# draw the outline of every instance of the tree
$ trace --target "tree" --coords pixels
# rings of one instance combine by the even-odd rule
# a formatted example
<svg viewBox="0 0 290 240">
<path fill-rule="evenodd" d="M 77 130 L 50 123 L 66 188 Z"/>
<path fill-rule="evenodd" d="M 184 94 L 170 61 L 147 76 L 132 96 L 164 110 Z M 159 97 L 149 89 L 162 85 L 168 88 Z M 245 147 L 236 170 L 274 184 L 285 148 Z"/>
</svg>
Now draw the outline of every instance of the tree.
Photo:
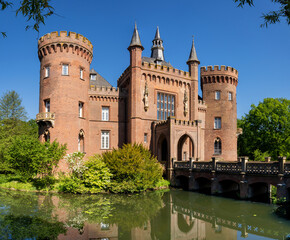
<svg viewBox="0 0 290 240">
<path fill-rule="evenodd" d="M 8 119 L 13 120 L 26 120 L 26 112 L 24 108 L 21 104 L 22 101 L 19 96 L 14 90 L 13 90 L 5 93 L 0 99 L 0 120 Z"/>
<path fill-rule="evenodd" d="M 265 100 L 257 105 L 259 106 L 251 105 L 251 110 L 242 119 L 238 121 L 238 127 L 243 128 L 243 134 L 239 136 L 238 143 L 238 151 L 239 155 L 246 155 L 253 159 L 254 153 L 258 149 L 262 153 L 268 152 L 273 159 L 277 159 L 278 156 L 286 156 L 289 160 L 290 156 L 290 100 L 281 98 L 277 99 L 267 98 Z"/>
<path fill-rule="evenodd" d="M 32 21 L 33 23 L 32 25 L 28 25 L 26 26 L 26 30 L 32 27 L 35 31 L 39 32 L 39 25 L 41 24 L 45 24 L 44 20 L 49 16 L 50 16 L 55 13 L 54 12 L 54 8 L 50 5 L 50 0 L 23 0 L 21 1 L 20 2 L 20 7 L 16 9 L 16 17 L 19 13 L 21 14 L 26 18 L 27 22 Z M 9 0 L 0 0 L 0 8 L 3 12 L 7 7 L 13 7 L 14 4 Z M 2 36 L 6 38 L 6 34 L 5 32 L 1 32 Z"/>
<path fill-rule="evenodd" d="M 280 6 L 279 10 L 275 11 L 270 11 L 269 13 L 263 14 L 262 15 L 263 20 L 264 18 L 264 23 L 260 25 L 262 26 L 260 27 L 267 27 L 269 23 L 270 24 L 274 24 L 281 21 L 279 20 L 282 18 L 286 18 L 286 22 L 290 25 L 290 0 L 271 0 L 271 1 L 280 5 Z M 239 7 L 243 7 L 246 3 L 247 4 L 250 6 L 254 6 L 254 0 L 234 0 L 234 2 L 239 3 L 238 5 Z"/>
</svg>

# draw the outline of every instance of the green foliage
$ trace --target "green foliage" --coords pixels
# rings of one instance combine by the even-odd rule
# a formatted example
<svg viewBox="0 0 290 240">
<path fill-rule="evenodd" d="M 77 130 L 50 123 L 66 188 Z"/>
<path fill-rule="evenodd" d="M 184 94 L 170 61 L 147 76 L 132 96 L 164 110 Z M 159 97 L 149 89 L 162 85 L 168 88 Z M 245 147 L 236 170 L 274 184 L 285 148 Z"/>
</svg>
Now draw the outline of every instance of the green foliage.
<svg viewBox="0 0 290 240">
<path fill-rule="evenodd" d="M 26 30 L 32 27 L 35 31 L 39 32 L 39 27 L 41 24 L 45 24 L 45 18 L 46 18 L 54 14 L 54 9 L 50 4 L 50 0 L 23 0 L 21 1 L 20 2 L 20 6 L 16 11 L 16 16 L 19 14 L 23 15 L 26 19 L 27 23 L 28 22 L 32 21 L 34 23 L 32 25 L 28 25 L 26 26 Z M 8 6 L 13 7 L 14 4 L 10 1 L 8 1 L 0 0 L 0 6 L 1 10 L 5 10 Z M 6 38 L 6 34 L 5 32 L 1 32 L 2 36 Z"/>
<path fill-rule="evenodd" d="M 94 193 L 99 192 L 102 190 L 107 190 L 110 185 L 110 181 L 112 176 L 113 176 L 110 172 L 109 168 L 106 165 L 102 160 L 100 155 L 96 155 L 92 157 L 85 163 L 86 168 L 88 168 L 84 171 L 83 178 L 83 183 L 84 183 L 86 187 L 90 188 L 90 192 Z"/>
<path fill-rule="evenodd" d="M 262 26 L 260 27 L 267 27 L 269 23 L 270 24 L 274 24 L 280 22 L 280 19 L 284 17 L 288 25 L 290 25 L 290 1 L 288 0 L 270 0 L 274 3 L 278 4 L 280 8 L 279 9 L 279 10 L 274 11 L 270 11 L 269 13 L 261 15 L 264 20 L 264 23 L 260 25 Z M 239 7 L 242 7 L 246 4 L 250 6 L 254 6 L 254 1 L 252 0 L 234 0 L 234 2 L 237 2 Z"/>
<path fill-rule="evenodd" d="M 126 144 L 121 148 L 117 150 L 115 149 L 110 152 L 106 152 L 102 155 L 104 163 L 107 165 L 113 175 L 112 180 L 112 191 L 116 191 L 115 190 L 118 184 L 124 187 L 126 192 L 143 191 L 150 188 L 154 188 L 155 184 L 162 179 L 162 168 L 155 157 L 152 156 L 150 151 L 144 147 L 140 144 Z"/>
<path fill-rule="evenodd" d="M 240 120 L 238 122 L 238 127 L 243 128 L 243 134 L 238 137 L 238 154 L 240 155 L 249 156 L 252 160 L 254 157 L 254 152 L 258 149 L 262 153 L 269 153 L 273 160 L 277 160 L 277 156 L 286 156 L 289 160 L 290 156 L 290 100 L 281 98 L 279 99 L 268 98 L 258 105 L 259 106 L 252 105 L 248 114 Z"/>
<path fill-rule="evenodd" d="M 268 157 L 269 155 L 269 153 L 267 152 L 262 153 L 259 149 L 256 149 L 253 154 L 255 162 L 256 161 L 265 161 L 265 157 Z"/>
<path fill-rule="evenodd" d="M 155 188 L 160 189 L 164 188 L 168 188 L 170 186 L 170 182 L 168 180 L 162 179 L 160 180 L 156 183 Z"/>
<path fill-rule="evenodd" d="M 75 177 L 80 178 L 82 177 L 83 173 L 87 168 L 84 163 L 84 159 L 83 159 L 85 155 L 83 152 L 75 152 L 71 154 L 68 154 L 65 158 L 65 159 L 69 165 L 69 169 Z"/>
<path fill-rule="evenodd" d="M 36 139 L 30 136 L 22 136 L 18 136 L 13 139 L 11 145 L 8 149 L 4 156 L 7 161 L 15 171 L 15 172 L 21 176 L 24 181 L 34 177 L 38 174 L 42 176 L 52 175 L 55 168 L 56 168 L 59 161 L 64 155 L 66 150 L 66 145 L 60 145 L 56 142 L 42 144 Z"/>
<path fill-rule="evenodd" d="M 23 106 L 21 106 L 21 103 L 22 101 L 17 93 L 13 90 L 5 93 L 0 99 L 0 120 L 8 119 L 15 120 L 26 120 L 26 112 Z"/>
<path fill-rule="evenodd" d="M 86 190 L 84 186 L 82 180 L 76 177 L 72 176 L 73 177 L 66 177 L 62 179 L 61 180 L 58 186 L 58 190 L 59 192 L 68 193 L 84 193 L 88 191 Z"/>
</svg>

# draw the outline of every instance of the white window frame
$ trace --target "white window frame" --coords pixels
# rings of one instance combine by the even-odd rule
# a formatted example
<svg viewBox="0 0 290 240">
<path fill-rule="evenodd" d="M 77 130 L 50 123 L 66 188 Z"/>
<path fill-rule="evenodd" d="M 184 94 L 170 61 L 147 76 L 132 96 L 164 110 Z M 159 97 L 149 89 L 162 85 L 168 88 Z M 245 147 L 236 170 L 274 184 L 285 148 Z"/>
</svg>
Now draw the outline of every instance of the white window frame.
<svg viewBox="0 0 290 240">
<path fill-rule="evenodd" d="M 106 130 L 102 130 L 101 133 L 101 149 L 109 149 L 110 145 L 109 140 L 110 142 L 110 131 Z"/>
<path fill-rule="evenodd" d="M 144 143 L 148 143 L 148 133 L 144 133 Z"/>
<path fill-rule="evenodd" d="M 78 104 L 79 108 L 79 117 L 83 118 L 84 116 L 84 103 L 83 102 L 79 102 L 79 106 Z"/>
<path fill-rule="evenodd" d="M 64 76 L 68 76 L 69 74 L 69 65 L 67 64 L 62 64 L 62 75 Z"/>
<path fill-rule="evenodd" d="M 97 75 L 95 74 L 91 74 L 90 79 L 91 80 L 97 80 Z"/>
<path fill-rule="evenodd" d="M 157 120 L 168 120 L 166 119 L 170 116 L 175 116 L 175 96 L 176 95 L 159 92 L 157 94 Z"/>
<path fill-rule="evenodd" d="M 49 77 L 50 75 L 50 66 L 46 66 L 45 69 L 45 78 Z"/>
<path fill-rule="evenodd" d="M 44 100 L 45 112 L 50 112 L 50 99 L 46 99 Z"/>
<path fill-rule="evenodd" d="M 110 113 L 109 115 L 110 109 L 108 106 L 102 106 L 102 121 L 109 121 L 109 117 Z"/>
<path fill-rule="evenodd" d="M 221 129 L 221 117 L 215 117 L 214 120 L 214 129 Z"/>
<path fill-rule="evenodd" d="M 215 91 L 215 100 L 220 100 L 221 96 L 221 91 Z"/>
<path fill-rule="evenodd" d="M 80 68 L 80 79 L 83 79 L 83 75 L 84 71 L 83 68 Z"/>
<path fill-rule="evenodd" d="M 214 155 L 221 155 L 222 153 L 222 144 L 220 139 L 218 138 L 216 138 L 214 142 Z"/>
<path fill-rule="evenodd" d="M 228 100 L 231 101 L 233 100 L 233 93 L 232 92 L 228 92 Z"/>
</svg>

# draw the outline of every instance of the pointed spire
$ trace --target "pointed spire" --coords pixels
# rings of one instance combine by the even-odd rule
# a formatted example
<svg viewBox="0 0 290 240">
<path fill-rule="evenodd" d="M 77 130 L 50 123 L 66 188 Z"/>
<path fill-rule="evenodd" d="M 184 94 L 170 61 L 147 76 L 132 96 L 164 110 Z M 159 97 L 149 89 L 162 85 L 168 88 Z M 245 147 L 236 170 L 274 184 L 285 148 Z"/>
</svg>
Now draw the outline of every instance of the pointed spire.
<svg viewBox="0 0 290 240">
<path fill-rule="evenodd" d="M 134 46 L 137 46 L 141 47 L 142 51 L 144 48 L 141 43 L 141 42 L 137 28 L 137 25 L 135 21 L 135 27 L 133 33 L 133 34 L 130 45 L 129 45 L 128 49 Z"/>
<path fill-rule="evenodd" d="M 163 41 L 160 36 L 159 29 L 158 25 L 157 28 L 156 32 L 155 37 L 152 42 L 153 44 L 152 48 L 151 49 L 151 58 L 155 58 L 156 63 L 157 62 L 160 61 L 164 61 L 164 54 Z"/>
<path fill-rule="evenodd" d="M 156 35 L 155 33 L 155 39 L 162 39 L 160 37 L 159 28 L 157 25 Z"/>
<path fill-rule="evenodd" d="M 188 60 L 187 63 L 188 64 L 191 62 L 197 62 L 199 64 L 200 62 L 197 57 L 197 56 L 194 44 L 194 39 L 193 37 L 192 44 L 190 55 Z"/>
</svg>

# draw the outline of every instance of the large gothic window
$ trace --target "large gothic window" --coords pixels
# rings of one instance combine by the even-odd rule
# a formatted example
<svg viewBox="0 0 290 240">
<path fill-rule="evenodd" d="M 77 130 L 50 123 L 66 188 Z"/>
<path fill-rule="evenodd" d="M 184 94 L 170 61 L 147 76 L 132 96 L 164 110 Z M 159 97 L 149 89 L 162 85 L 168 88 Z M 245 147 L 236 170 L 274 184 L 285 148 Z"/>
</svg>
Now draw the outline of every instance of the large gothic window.
<svg viewBox="0 0 290 240">
<path fill-rule="evenodd" d="M 216 155 L 220 155 L 222 152 L 221 146 L 221 142 L 220 138 L 216 138 L 214 144 L 214 154 Z"/>
<path fill-rule="evenodd" d="M 175 96 L 173 95 L 157 92 L 157 120 L 165 120 L 170 116 L 175 116 Z"/>
</svg>

